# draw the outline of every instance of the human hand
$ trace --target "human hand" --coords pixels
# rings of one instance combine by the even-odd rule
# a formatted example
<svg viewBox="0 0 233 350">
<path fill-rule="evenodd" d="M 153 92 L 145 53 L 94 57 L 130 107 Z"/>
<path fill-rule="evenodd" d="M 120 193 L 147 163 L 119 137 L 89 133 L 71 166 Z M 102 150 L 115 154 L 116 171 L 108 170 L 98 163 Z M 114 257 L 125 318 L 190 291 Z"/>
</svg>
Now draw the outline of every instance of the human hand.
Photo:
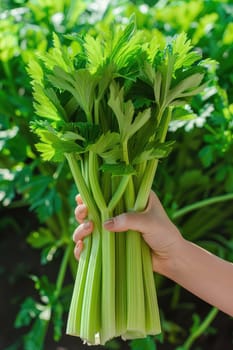
<svg viewBox="0 0 233 350">
<path fill-rule="evenodd" d="M 86 206 L 83 202 L 81 196 L 78 194 L 75 198 L 77 205 L 75 209 L 75 215 L 77 222 L 78 220 L 79 225 L 75 230 L 73 236 L 73 240 L 75 243 L 74 254 L 77 260 L 81 259 L 80 258 L 80 255 L 83 249 L 84 244 L 83 243 L 84 238 L 90 234 L 91 234 L 94 228 L 94 225 L 92 221 L 87 221 L 86 219 L 88 214 L 88 210 Z"/>
<path fill-rule="evenodd" d="M 120 232 L 130 230 L 139 231 L 144 239 L 151 248 L 152 258 L 153 270 L 166 276 L 210 304 L 215 306 L 233 317 L 232 297 L 233 281 L 232 277 L 233 269 L 233 264 L 223 260 L 212 254 L 200 247 L 184 239 L 177 228 L 169 219 L 158 198 L 155 193 L 151 192 L 147 207 L 143 212 L 136 212 L 124 213 L 108 220 L 104 223 L 104 227 L 109 231 Z M 83 246 L 83 239 L 93 231 L 94 225 L 92 221 L 86 221 L 88 210 L 79 195 L 76 197 L 77 205 L 75 211 L 75 215 L 77 220 L 80 224 L 74 233 L 73 238 L 76 244 L 74 253 L 76 258 L 79 259 Z"/>
<path fill-rule="evenodd" d="M 124 213 L 108 220 L 104 224 L 105 229 L 115 232 L 121 232 L 131 230 L 139 231 L 144 239 L 151 249 L 153 270 L 159 272 L 163 270 L 162 265 L 171 257 L 175 254 L 176 248 L 183 239 L 179 231 L 173 223 L 169 219 L 164 209 L 155 193 L 151 191 L 147 207 L 143 212 L 134 212 Z M 74 253 L 76 258 L 79 259 L 83 246 L 83 239 L 93 231 L 94 225 L 92 221 L 85 221 L 88 213 L 88 209 L 82 201 L 80 195 L 76 196 L 77 206 L 75 210 L 75 215 L 77 220 L 80 224 L 73 234 L 73 239 L 76 244 Z"/>
</svg>

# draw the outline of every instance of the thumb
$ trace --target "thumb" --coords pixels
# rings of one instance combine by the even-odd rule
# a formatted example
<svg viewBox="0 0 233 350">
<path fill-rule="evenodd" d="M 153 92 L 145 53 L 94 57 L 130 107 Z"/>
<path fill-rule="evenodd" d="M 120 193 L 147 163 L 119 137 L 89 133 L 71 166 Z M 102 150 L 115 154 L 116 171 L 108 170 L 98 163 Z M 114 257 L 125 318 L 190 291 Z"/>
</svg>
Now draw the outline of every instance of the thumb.
<svg viewBox="0 0 233 350">
<path fill-rule="evenodd" d="M 132 230 L 141 231 L 144 225 L 143 215 L 139 213 L 135 213 L 131 212 L 133 213 L 125 213 L 121 214 L 109 219 L 104 222 L 104 228 L 110 231 L 121 232 L 129 230 Z"/>
</svg>

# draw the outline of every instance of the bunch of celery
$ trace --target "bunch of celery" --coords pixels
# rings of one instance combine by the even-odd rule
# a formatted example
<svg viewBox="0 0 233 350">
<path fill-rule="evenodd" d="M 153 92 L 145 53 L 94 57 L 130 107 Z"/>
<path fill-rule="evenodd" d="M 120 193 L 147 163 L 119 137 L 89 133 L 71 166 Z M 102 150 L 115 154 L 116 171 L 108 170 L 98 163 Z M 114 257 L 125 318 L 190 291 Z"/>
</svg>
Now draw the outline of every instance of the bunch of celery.
<svg viewBox="0 0 233 350">
<path fill-rule="evenodd" d="M 172 142 L 164 142 L 174 106 L 185 105 L 190 97 L 199 93 L 203 88 L 204 69 L 199 54 L 195 52 L 185 34 L 178 35 L 167 45 L 158 41 L 151 33 L 136 30 L 134 21 L 130 20 L 128 25 L 121 27 L 116 24 L 98 35 L 70 36 L 70 46 L 63 46 L 54 34 L 54 47 L 36 62 L 31 62 L 29 69 L 33 85 L 35 110 L 40 119 L 33 123 L 33 130 L 41 140 L 36 146 L 45 161 L 62 161 L 66 158 L 79 192 L 89 209 L 89 216 L 95 223 L 94 233 L 85 239 L 85 247 L 80 259 L 68 318 L 67 333 L 79 336 L 89 344 L 103 344 L 113 337 L 120 336 L 125 339 L 144 337 L 148 334 L 156 334 L 160 332 L 160 324 L 156 293 L 152 269 L 150 251 L 138 232 L 130 231 L 126 233 L 111 233 L 102 228 L 102 224 L 107 218 L 124 211 L 142 211 L 146 206 L 159 159 L 167 156 L 172 146 Z"/>
</svg>

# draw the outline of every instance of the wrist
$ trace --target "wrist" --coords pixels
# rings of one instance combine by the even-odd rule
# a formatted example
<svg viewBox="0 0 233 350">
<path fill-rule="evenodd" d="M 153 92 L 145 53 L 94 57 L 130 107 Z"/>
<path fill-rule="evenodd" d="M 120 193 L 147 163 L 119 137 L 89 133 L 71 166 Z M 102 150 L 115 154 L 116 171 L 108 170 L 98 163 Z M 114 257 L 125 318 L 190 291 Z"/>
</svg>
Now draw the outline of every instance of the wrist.
<svg viewBox="0 0 233 350">
<path fill-rule="evenodd" d="M 172 279 L 176 275 L 179 270 L 179 266 L 182 260 L 182 252 L 184 252 L 186 246 L 189 242 L 186 240 L 180 235 L 180 237 L 174 242 L 170 245 L 168 250 L 166 254 L 161 255 L 157 255 L 153 257 L 153 270 L 159 273 L 160 274 Z"/>
</svg>

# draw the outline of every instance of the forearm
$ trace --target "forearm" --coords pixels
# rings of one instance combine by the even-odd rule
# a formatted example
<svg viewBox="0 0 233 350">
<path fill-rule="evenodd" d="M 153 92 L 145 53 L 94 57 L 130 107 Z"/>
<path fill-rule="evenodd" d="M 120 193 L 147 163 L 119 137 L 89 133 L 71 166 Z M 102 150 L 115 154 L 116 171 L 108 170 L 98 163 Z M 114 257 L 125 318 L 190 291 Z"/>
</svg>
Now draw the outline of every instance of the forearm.
<svg viewBox="0 0 233 350">
<path fill-rule="evenodd" d="M 174 252 L 171 258 L 164 260 L 159 268 L 161 273 L 171 279 L 208 303 L 218 308 L 229 315 L 233 316 L 233 264 L 223 260 L 201 248 L 183 239 Z"/>
</svg>

